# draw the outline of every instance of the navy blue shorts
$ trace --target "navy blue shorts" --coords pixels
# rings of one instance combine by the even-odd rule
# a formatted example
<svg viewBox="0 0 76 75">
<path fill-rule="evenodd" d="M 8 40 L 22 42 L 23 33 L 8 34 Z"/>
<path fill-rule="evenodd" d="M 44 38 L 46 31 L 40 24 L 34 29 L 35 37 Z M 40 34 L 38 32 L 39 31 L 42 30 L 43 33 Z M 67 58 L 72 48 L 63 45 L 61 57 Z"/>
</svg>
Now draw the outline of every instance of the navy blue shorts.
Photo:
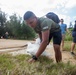
<svg viewBox="0 0 76 75">
<path fill-rule="evenodd" d="M 74 31 L 72 32 L 73 42 L 76 43 L 76 32 Z"/>
<path fill-rule="evenodd" d="M 61 44 L 62 36 L 61 31 L 57 31 L 57 32 L 50 33 L 49 38 L 49 43 L 53 37 L 53 44 L 57 44 L 60 45 Z"/>
</svg>

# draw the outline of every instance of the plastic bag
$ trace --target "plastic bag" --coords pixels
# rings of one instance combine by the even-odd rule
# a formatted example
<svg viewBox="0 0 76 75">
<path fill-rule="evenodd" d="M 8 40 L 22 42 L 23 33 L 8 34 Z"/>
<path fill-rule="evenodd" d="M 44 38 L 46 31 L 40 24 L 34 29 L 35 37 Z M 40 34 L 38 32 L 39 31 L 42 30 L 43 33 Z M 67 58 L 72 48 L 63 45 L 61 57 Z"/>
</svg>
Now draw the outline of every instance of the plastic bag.
<svg viewBox="0 0 76 75">
<path fill-rule="evenodd" d="M 27 54 L 31 55 L 35 55 L 37 52 L 40 46 L 40 42 L 41 42 L 39 38 L 37 38 L 35 42 L 34 44 L 33 42 L 33 44 L 29 42 L 27 46 L 26 53 Z M 41 55 L 45 56 L 49 56 L 50 54 L 48 52 L 44 51 Z"/>
</svg>

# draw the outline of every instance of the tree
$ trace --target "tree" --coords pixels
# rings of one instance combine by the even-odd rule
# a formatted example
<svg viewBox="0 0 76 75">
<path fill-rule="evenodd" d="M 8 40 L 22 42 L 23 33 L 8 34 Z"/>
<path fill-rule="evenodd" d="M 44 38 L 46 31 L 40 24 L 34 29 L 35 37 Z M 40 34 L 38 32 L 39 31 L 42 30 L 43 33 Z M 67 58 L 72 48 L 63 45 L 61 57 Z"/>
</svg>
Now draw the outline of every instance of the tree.
<svg viewBox="0 0 76 75">
<path fill-rule="evenodd" d="M 4 12 L 0 11 L 0 37 L 3 36 L 6 32 L 8 32 L 10 37 L 12 37 L 12 38 L 16 38 L 16 39 L 30 39 L 35 37 L 35 33 L 33 29 L 29 27 L 28 25 L 24 24 L 24 21 L 22 22 L 22 18 L 20 16 L 17 16 L 17 14 L 14 13 L 13 15 L 9 16 L 9 18 L 10 20 L 8 20 L 6 19 L 6 14 Z M 6 20 L 7 20 L 7 21 Z"/>
<path fill-rule="evenodd" d="M 0 8 L 0 37 L 3 36 L 4 36 L 5 32 L 5 28 L 6 20 L 6 16 L 5 12 L 2 12 Z"/>
<path fill-rule="evenodd" d="M 23 20 L 22 29 L 22 36 L 26 39 L 36 38 L 35 37 L 36 34 L 33 29 L 29 27 L 26 23 L 25 24 Z"/>
<path fill-rule="evenodd" d="M 72 22 L 70 22 L 69 28 L 73 28 Z"/>
<path fill-rule="evenodd" d="M 2 12 L 0 8 L 0 26 L 4 26 L 6 22 L 6 16 L 5 12 Z"/>
<path fill-rule="evenodd" d="M 17 38 L 21 36 L 21 17 L 19 15 L 18 18 L 16 14 L 14 14 L 10 16 L 9 26 L 10 24 L 9 28 L 12 30 L 10 30 L 13 36 Z"/>
</svg>

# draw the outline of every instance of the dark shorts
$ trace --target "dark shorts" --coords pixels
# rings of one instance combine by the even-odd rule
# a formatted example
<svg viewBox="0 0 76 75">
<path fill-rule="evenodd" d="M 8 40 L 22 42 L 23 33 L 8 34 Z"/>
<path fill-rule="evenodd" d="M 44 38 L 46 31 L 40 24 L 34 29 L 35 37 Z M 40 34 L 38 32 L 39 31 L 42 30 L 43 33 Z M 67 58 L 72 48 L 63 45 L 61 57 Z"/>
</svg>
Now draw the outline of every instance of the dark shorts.
<svg viewBox="0 0 76 75">
<path fill-rule="evenodd" d="M 72 32 L 73 42 L 76 43 L 76 32 L 74 31 Z"/>
<path fill-rule="evenodd" d="M 62 36 L 61 31 L 57 31 L 57 32 L 50 33 L 49 39 L 49 43 L 53 37 L 53 44 L 57 44 L 60 45 L 61 44 Z"/>
</svg>

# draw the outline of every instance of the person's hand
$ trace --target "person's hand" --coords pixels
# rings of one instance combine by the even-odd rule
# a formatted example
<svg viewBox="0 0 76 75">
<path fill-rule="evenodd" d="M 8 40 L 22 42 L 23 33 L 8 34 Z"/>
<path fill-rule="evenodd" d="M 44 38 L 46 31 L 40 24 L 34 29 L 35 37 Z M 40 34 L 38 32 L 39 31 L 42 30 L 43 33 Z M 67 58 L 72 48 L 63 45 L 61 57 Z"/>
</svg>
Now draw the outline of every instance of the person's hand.
<svg viewBox="0 0 76 75">
<path fill-rule="evenodd" d="M 32 58 L 27 61 L 30 63 L 32 63 L 36 61 L 37 60 L 35 60 Z"/>
</svg>

